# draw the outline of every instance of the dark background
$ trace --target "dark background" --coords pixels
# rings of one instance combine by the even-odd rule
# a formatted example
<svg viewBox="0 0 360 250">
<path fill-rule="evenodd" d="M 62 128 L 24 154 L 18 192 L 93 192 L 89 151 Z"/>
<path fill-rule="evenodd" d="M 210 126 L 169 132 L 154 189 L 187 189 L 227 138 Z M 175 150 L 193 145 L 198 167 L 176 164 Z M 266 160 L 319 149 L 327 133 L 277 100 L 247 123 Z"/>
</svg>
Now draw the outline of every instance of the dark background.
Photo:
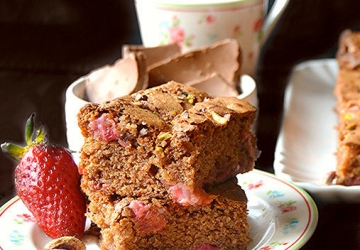
<svg viewBox="0 0 360 250">
<path fill-rule="evenodd" d="M 36 112 L 36 123 L 43 122 L 47 127 L 49 138 L 51 142 L 67 146 L 65 130 L 64 105 L 66 88 L 77 78 L 86 74 L 91 70 L 109 63 L 113 62 L 121 57 L 121 44 L 132 43 L 137 44 L 141 43 L 133 0 L 108 0 L 104 1 L 62 0 L 1 0 L 0 5 L 0 138 L 0 143 L 6 141 L 24 145 L 24 125 L 31 113 Z M 0 205 L 14 195 L 13 182 L 13 170 L 16 163 L 0 152 Z"/>
<path fill-rule="evenodd" d="M 36 112 L 36 121 L 46 123 L 50 141 L 67 147 L 65 128 L 64 108 L 65 90 L 74 80 L 96 68 L 113 62 L 121 57 L 121 45 L 126 44 L 137 44 L 141 43 L 133 0 L 1 0 L 0 6 L 0 144 L 5 141 L 24 144 L 24 123 L 31 113 Z M 283 94 L 291 70 L 294 65 L 304 60 L 327 57 L 334 58 L 337 47 L 338 37 L 341 31 L 347 28 L 358 29 L 360 22 L 360 0 L 290 0 L 288 7 L 261 52 L 256 78 L 258 86 L 259 108 L 259 115 L 257 127 L 258 145 L 262 153 L 257 163 L 257 168 L 272 172 L 274 149 L 282 117 Z M 303 249 L 360 249 L 360 206 L 356 204 L 330 204 L 316 201 L 319 209 L 319 223 L 315 234 Z M 0 153 L 0 205 L 15 195 L 13 184 L 13 171 L 16 163 Z"/>
</svg>

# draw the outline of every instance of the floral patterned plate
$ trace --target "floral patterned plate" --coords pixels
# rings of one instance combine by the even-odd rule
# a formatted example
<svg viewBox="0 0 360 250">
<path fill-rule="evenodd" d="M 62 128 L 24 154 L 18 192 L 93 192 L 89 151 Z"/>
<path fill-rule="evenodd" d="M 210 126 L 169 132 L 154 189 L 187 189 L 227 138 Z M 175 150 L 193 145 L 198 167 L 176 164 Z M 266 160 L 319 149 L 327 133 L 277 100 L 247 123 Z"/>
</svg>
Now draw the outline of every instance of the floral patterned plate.
<svg viewBox="0 0 360 250">
<path fill-rule="evenodd" d="M 257 170 L 244 174 L 238 176 L 238 181 L 247 194 L 249 200 L 248 204 L 249 212 L 249 223 L 251 227 L 250 235 L 253 240 L 249 245 L 248 249 L 259 249 L 264 250 L 277 249 L 298 249 L 308 241 L 316 228 L 318 217 L 317 207 L 311 197 L 304 191 L 289 183 L 283 181 L 270 174 Z M 0 210 L 0 250 L 9 250 L 24 249 L 28 250 L 37 249 L 43 249 L 43 247 L 50 239 L 42 231 L 35 222 L 31 214 L 18 197 L 14 197 L 3 206 Z M 98 250 L 100 249 L 96 238 L 93 237 L 83 238 L 88 250 Z"/>
</svg>

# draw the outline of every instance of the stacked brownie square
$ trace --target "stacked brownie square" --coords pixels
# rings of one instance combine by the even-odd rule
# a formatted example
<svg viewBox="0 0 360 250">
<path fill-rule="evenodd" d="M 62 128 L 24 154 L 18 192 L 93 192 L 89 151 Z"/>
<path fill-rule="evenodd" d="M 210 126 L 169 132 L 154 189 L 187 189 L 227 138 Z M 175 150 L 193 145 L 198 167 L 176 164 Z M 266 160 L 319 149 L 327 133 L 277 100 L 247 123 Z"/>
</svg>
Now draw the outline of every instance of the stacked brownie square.
<svg viewBox="0 0 360 250">
<path fill-rule="evenodd" d="M 83 107 L 78 114 L 78 122 L 85 141 L 81 151 L 79 168 L 82 172 L 82 188 L 89 200 L 89 210 L 87 216 L 100 228 L 101 234 L 100 242 L 103 249 L 245 249 L 249 240 L 249 227 L 247 221 L 247 197 L 237 182 L 236 175 L 251 171 L 258 156 L 255 136 L 252 130 L 256 109 L 247 102 L 234 97 L 220 97 L 214 98 L 199 90 L 176 82 L 170 82 L 159 86 L 144 90 L 100 104 L 91 103 Z"/>
</svg>

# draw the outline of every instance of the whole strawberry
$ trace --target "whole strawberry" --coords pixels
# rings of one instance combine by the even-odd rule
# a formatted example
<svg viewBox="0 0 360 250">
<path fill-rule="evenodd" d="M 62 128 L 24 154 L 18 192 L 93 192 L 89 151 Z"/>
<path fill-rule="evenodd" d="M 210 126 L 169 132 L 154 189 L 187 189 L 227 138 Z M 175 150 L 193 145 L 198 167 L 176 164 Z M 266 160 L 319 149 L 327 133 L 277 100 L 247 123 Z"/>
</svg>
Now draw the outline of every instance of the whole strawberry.
<svg viewBox="0 0 360 250">
<path fill-rule="evenodd" d="M 38 224 L 49 237 L 54 238 L 58 238 L 64 236 L 73 236 L 79 238 L 82 236 L 85 226 L 85 220 L 86 200 L 80 188 L 80 175 L 77 167 L 70 152 L 60 146 L 50 144 L 45 141 L 46 136 L 44 126 L 40 127 L 33 141 L 34 123 L 34 114 L 31 115 L 26 124 L 25 135 L 27 146 L 23 147 L 8 143 L 5 143 L 1 145 L 3 151 L 13 158 L 20 161 L 15 170 L 15 186 L 18 195 L 26 206 L 32 213 Z"/>
</svg>

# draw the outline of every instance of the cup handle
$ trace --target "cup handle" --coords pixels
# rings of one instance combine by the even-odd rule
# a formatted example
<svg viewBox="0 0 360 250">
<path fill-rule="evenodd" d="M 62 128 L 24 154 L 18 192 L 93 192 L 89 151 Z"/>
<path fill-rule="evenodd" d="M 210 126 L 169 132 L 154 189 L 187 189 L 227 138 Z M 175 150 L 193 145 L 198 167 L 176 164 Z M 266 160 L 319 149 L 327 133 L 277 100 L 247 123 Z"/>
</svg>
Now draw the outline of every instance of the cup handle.
<svg viewBox="0 0 360 250">
<path fill-rule="evenodd" d="M 262 28 L 263 30 L 263 35 L 261 40 L 260 43 L 261 47 L 268 38 L 271 32 L 275 26 L 278 21 L 278 20 L 286 7 L 289 1 L 290 0 L 275 0 L 265 20 L 264 19 L 264 24 Z"/>
</svg>

